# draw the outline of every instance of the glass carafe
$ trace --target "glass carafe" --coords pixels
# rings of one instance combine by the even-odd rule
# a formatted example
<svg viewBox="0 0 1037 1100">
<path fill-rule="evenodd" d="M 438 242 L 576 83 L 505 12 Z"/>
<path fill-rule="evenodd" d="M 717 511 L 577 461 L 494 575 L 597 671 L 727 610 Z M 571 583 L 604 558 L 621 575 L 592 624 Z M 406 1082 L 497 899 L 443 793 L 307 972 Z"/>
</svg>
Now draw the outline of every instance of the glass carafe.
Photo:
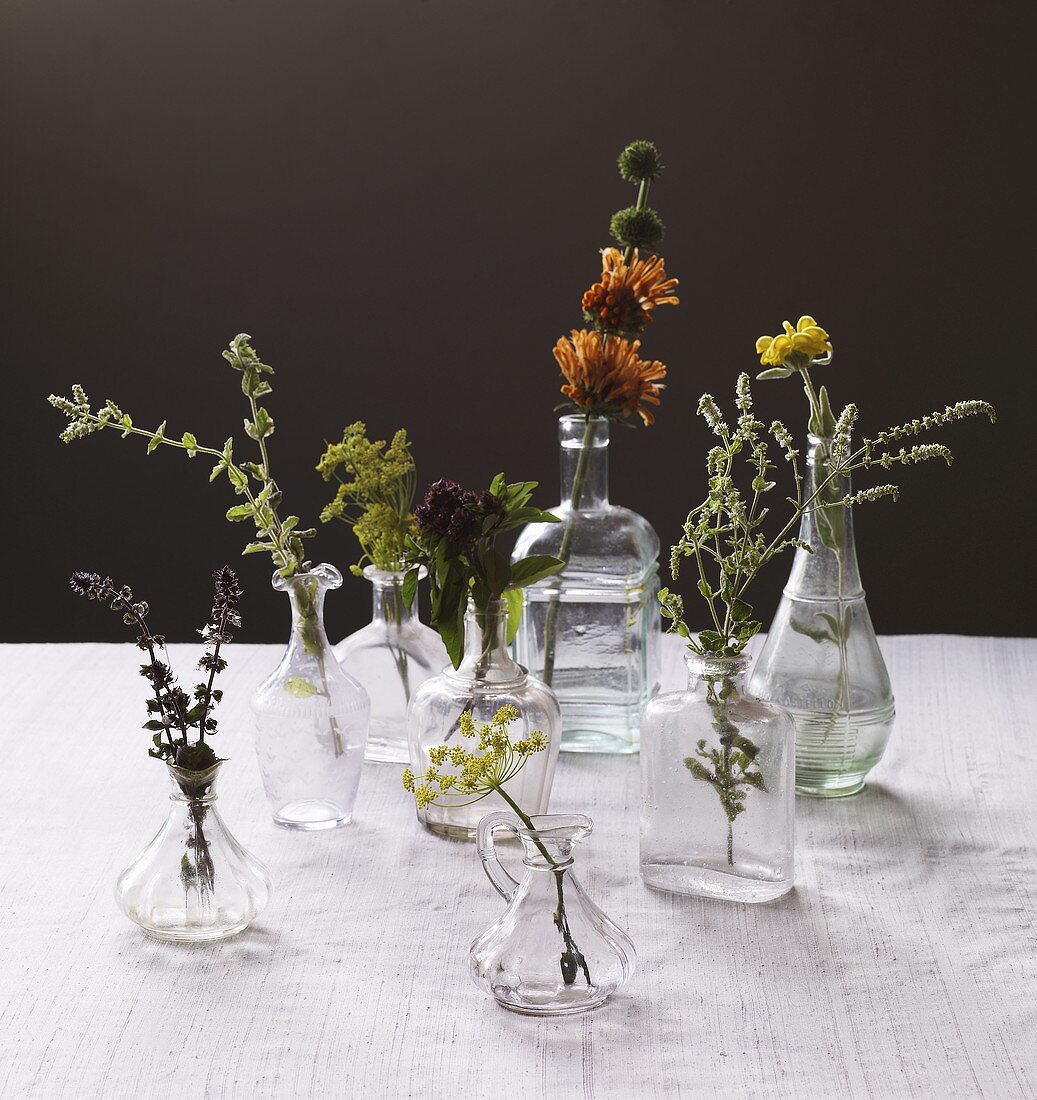
<svg viewBox="0 0 1037 1100">
<path fill-rule="evenodd" d="M 791 716 L 782 708 L 749 695 L 744 688 L 750 657 L 710 658 L 688 654 L 689 685 L 684 691 L 661 694 L 648 704 L 642 723 L 641 772 L 641 875 L 647 885 L 665 891 L 745 902 L 769 901 L 787 892 L 794 883 L 794 726 Z"/>
<path fill-rule="evenodd" d="M 335 658 L 325 633 L 322 612 L 326 590 L 340 587 L 343 577 L 333 566 L 324 564 L 287 579 L 275 574 L 272 584 L 276 590 L 288 592 L 292 610 L 292 635 L 280 664 L 251 697 L 256 747 L 263 784 L 277 825 L 305 830 L 339 827 L 350 822 L 360 780 L 371 705 L 365 689 L 343 670 Z"/>
<path fill-rule="evenodd" d="M 559 418 L 561 502 L 554 510 L 561 523 L 528 525 L 520 534 L 512 558 L 549 554 L 567 561 L 566 569 L 523 590 L 524 610 L 515 643 L 516 659 L 554 689 L 562 708 L 564 751 L 636 753 L 642 708 L 659 688 L 661 664 L 660 614 L 657 600 L 659 539 L 649 523 L 636 513 L 608 502 L 609 420 L 572 415 Z"/>
<path fill-rule="evenodd" d="M 380 570 L 373 565 L 366 568 L 363 575 L 372 584 L 373 610 L 372 621 L 334 646 L 335 658 L 367 691 L 371 701 L 370 725 L 365 759 L 401 763 L 408 763 L 406 716 L 411 696 L 423 682 L 442 668 L 448 657 L 438 634 L 419 620 L 417 596 L 409 609 L 404 602 L 402 591 L 403 573 Z M 422 568 L 421 577 L 428 575 Z"/>
<path fill-rule="evenodd" d="M 476 723 L 489 722 L 501 707 L 509 703 L 518 709 L 520 718 L 508 728 L 514 741 L 537 729 L 549 739 L 546 750 L 532 754 L 520 772 L 508 784 L 508 794 L 531 813 L 547 812 L 560 738 L 560 712 L 554 693 L 511 658 L 506 643 L 508 614 L 506 602 L 493 601 L 484 612 L 477 612 L 470 600 L 466 615 L 464 653 L 458 669 L 447 666 L 442 673 L 425 681 L 413 696 L 408 714 L 408 733 L 411 767 L 415 774 L 424 773 L 430 765 L 428 750 L 436 745 L 460 742 L 459 717 L 469 709 Z M 488 808 L 506 805 L 495 792 L 478 803 L 465 806 L 430 805 L 417 810 L 418 818 L 432 833 L 455 838 L 474 839 L 478 822 Z"/>
<path fill-rule="evenodd" d="M 228 831 L 216 807 L 215 787 L 221 764 L 200 772 L 167 765 L 172 785 L 168 818 L 153 840 L 120 875 L 115 890 L 117 904 L 123 913 L 151 937 L 178 942 L 208 942 L 221 940 L 242 931 L 265 907 L 271 894 L 271 882 L 265 866 L 243 849 Z"/>
<path fill-rule="evenodd" d="M 863 787 L 866 775 L 880 761 L 894 725 L 894 701 L 886 667 L 875 636 L 859 574 L 854 540 L 852 511 L 839 503 L 851 490 L 848 477 L 828 480 L 831 441 L 811 434 L 807 466 L 806 500 L 821 486 L 820 504 L 802 519 L 800 538 L 814 549 L 812 553 L 798 548 L 784 593 L 751 679 L 753 692 L 790 710 L 796 724 L 796 785 L 800 794 L 827 797 L 855 794 Z"/>
<path fill-rule="evenodd" d="M 566 1015 L 598 1007 L 632 977 L 636 956 L 631 939 L 588 898 L 572 872 L 574 846 L 592 831 L 591 819 L 582 815 L 538 815 L 524 821 L 511 811 L 499 811 L 486 815 L 479 823 L 477 840 L 479 853 L 489 880 L 509 904 L 497 922 L 472 943 L 469 958 L 472 979 L 506 1009 L 530 1015 Z M 522 882 L 515 880 L 499 862 L 494 845 L 494 831 L 504 829 L 521 840 L 524 870 Z"/>
</svg>

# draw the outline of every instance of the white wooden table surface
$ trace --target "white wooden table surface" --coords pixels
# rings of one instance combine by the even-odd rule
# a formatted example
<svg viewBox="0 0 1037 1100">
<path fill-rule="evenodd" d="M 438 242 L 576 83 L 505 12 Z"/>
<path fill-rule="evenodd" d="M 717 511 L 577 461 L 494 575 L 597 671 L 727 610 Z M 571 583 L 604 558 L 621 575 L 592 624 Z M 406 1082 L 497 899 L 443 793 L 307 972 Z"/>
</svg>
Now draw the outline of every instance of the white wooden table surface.
<svg viewBox="0 0 1037 1100">
<path fill-rule="evenodd" d="M 435 839 L 418 828 L 394 766 L 366 765 L 354 826 L 304 836 L 275 829 L 269 818 L 248 733 L 247 696 L 277 660 L 278 647 L 234 646 L 224 684 L 221 809 L 234 834 L 269 865 L 275 884 L 273 902 L 249 931 L 221 945 L 189 948 L 150 941 L 120 915 L 111 896 L 116 875 L 156 831 L 166 812 L 166 775 L 145 753 L 143 692 L 132 645 L 0 646 L 3 796 L 0 805 L 0 1095 L 7 1097 L 404 1097 L 599 1098 L 622 1097 L 1037 1097 L 1037 729 L 1037 641 L 918 636 L 883 639 L 899 707 L 894 741 L 864 794 L 832 803 L 798 800 L 797 889 L 776 904 L 752 907 L 659 895 L 643 888 L 637 875 L 637 758 L 561 757 L 552 809 L 587 811 L 597 825 L 576 866 L 589 894 L 631 934 L 639 954 L 638 974 L 620 995 L 596 1013 L 551 1021 L 501 1011 L 471 984 L 464 969 L 469 941 L 494 920 L 502 905 L 480 870 L 473 846 Z M 186 674 L 195 651 L 172 646 L 174 663 Z M 677 648 L 667 646 L 670 683 L 679 667 Z"/>
</svg>

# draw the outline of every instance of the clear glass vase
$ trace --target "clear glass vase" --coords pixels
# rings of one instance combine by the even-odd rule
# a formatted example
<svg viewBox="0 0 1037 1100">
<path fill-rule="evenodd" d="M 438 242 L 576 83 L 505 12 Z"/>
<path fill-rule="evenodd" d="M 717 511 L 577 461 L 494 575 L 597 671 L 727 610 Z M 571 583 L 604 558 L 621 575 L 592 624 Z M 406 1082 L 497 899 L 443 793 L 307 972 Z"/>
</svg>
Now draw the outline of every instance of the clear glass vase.
<svg viewBox="0 0 1037 1100">
<path fill-rule="evenodd" d="M 501 1006 L 516 1012 L 533 1015 L 562 1015 L 578 1013 L 599 1006 L 628 981 L 634 972 L 636 957 L 631 939 L 588 898 L 572 871 L 574 846 L 592 831 L 591 819 L 582 815 L 540 815 L 524 821 L 511 811 L 496 811 L 484 817 L 478 825 L 478 849 L 488 878 L 508 904 L 498 921 L 472 943 L 469 956 L 470 972 L 476 984 L 490 993 Z M 499 861 L 494 845 L 494 832 L 500 828 L 510 832 L 522 842 L 524 873 L 521 882 L 514 879 Z"/>
<path fill-rule="evenodd" d="M 326 590 L 340 587 L 343 578 L 335 567 L 323 564 L 288 579 L 275 574 L 272 584 L 276 590 L 288 592 L 292 611 L 292 635 L 280 664 L 251 697 L 256 746 L 263 784 L 277 824 L 289 828 L 308 830 L 331 828 L 347 824 L 351 819 L 361 774 L 370 713 L 370 702 L 365 689 L 342 668 L 333 654 L 324 630 L 323 607 Z"/>
<path fill-rule="evenodd" d="M 190 771 L 168 764 L 171 782 L 170 809 L 166 821 L 154 839 L 118 877 L 115 893 L 119 909 L 148 935 L 159 939 L 178 942 L 208 942 L 221 940 L 241 932 L 265 907 L 271 895 L 270 876 L 262 863 L 243 849 L 228 831 L 216 807 L 216 785 L 221 763 L 203 771 Z"/>
<path fill-rule="evenodd" d="M 785 591 L 752 677 L 751 688 L 760 697 L 779 704 L 791 712 L 796 724 L 796 786 L 800 794 L 823 797 L 850 795 L 861 791 L 867 774 L 881 758 L 892 731 L 895 709 L 889 678 L 866 604 L 855 551 L 852 510 L 839 503 L 851 490 L 848 478 L 834 478 L 827 484 L 831 440 L 810 435 L 805 492 L 807 500 L 822 485 L 819 506 L 802 517 L 800 536 L 814 551 L 797 550 Z"/>
<path fill-rule="evenodd" d="M 531 555 L 556 555 L 568 563 L 564 570 L 523 590 L 524 610 L 515 643 L 516 658 L 557 692 L 563 720 L 562 749 L 568 751 L 636 753 L 642 709 L 659 687 L 661 671 L 660 613 L 657 600 L 659 539 L 647 521 L 630 510 L 609 503 L 608 495 L 609 420 L 570 415 L 560 418 L 561 503 L 554 509 L 560 524 L 531 524 L 521 531 L 512 560 Z"/>
<path fill-rule="evenodd" d="M 509 728 L 509 735 L 514 741 L 537 729 L 549 739 L 547 749 L 530 755 L 523 769 L 507 784 L 508 794 L 529 813 L 546 813 L 559 749 L 561 723 L 558 702 L 552 691 L 513 660 L 507 648 L 507 604 L 502 600 L 492 602 L 484 613 L 476 611 L 470 600 L 466 616 L 464 652 L 459 668 L 446 667 L 442 673 L 425 681 L 413 696 L 408 713 L 408 733 L 411 768 L 418 775 L 429 768 L 429 748 L 460 741 L 459 718 L 463 712 L 470 709 L 476 723 L 489 722 L 502 705 L 511 704 L 521 715 Z M 474 839 L 479 820 L 487 810 L 507 805 L 495 792 L 477 803 L 464 806 L 430 805 L 417 811 L 419 821 L 435 834 L 461 839 Z"/>
<path fill-rule="evenodd" d="M 644 883 L 659 890 L 745 902 L 765 902 L 781 896 L 792 888 L 794 868 L 794 726 L 791 716 L 780 707 L 753 697 L 744 688 L 750 657 L 707 658 L 688 653 L 689 684 L 686 690 L 659 695 L 647 706 L 642 723 L 641 776 L 642 801 L 640 867 Z"/>
<path fill-rule="evenodd" d="M 409 760 L 406 719 L 409 702 L 416 689 L 427 679 L 441 670 L 448 658 L 439 634 L 419 620 L 417 596 L 409 609 L 405 604 L 402 592 L 403 572 L 380 571 L 376 566 L 367 566 L 363 575 L 372 584 L 373 610 L 372 621 L 334 646 L 335 658 L 367 691 L 371 701 L 370 725 L 365 759 L 406 764 Z M 420 577 L 428 575 L 422 568 Z"/>
</svg>

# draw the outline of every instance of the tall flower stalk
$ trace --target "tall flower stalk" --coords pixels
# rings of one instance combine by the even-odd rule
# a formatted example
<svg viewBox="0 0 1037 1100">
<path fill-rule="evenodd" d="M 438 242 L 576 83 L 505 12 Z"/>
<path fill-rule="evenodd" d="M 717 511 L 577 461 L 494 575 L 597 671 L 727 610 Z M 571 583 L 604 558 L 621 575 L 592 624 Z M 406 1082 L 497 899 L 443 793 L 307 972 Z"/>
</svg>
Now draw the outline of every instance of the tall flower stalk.
<svg viewBox="0 0 1037 1100">
<path fill-rule="evenodd" d="M 665 588 L 658 593 L 664 617 L 670 621 L 669 630 L 684 638 L 690 650 L 708 659 L 736 658 L 761 628 L 746 597 L 761 570 L 773 559 L 793 547 L 812 553 L 814 548 L 793 535 L 805 514 L 845 517 L 845 510 L 857 504 L 898 496 L 898 486 L 887 482 L 832 500 L 832 486 L 855 471 L 910 465 L 937 458 L 952 463 L 950 449 L 937 443 L 892 448 L 899 441 L 978 414 L 995 420 L 994 408 L 984 401 L 964 401 L 920 419 L 884 430 L 854 447 L 852 437 L 858 414 L 857 406 L 850 403 L 833 423 L 830 464 L 816 476 L 812 491 L 806 489 L 792 435 L 780 421 L 774 420 L 768 429 L 756 418 L 749 377 L 742 373 L 736 385 L 737 421 L 732 429 L 711 394 L 702 394 L 697 410 L 719 441 L 706 454 L 707 495 L 687 516 L 680 539 L 671 549 L 671 577 L 677 581 L 684 559 L 694 562 L 695 586 L 706 605 L 711 626 L 693 633 L 687 625 L 683 597 Z M 733 680 L 727 675 L 706 676 L 708 702 L 713 711 L 720 749 L 707 750 L 704 743 L 684 763 L 693 779 L 710 783 L 716 790 L 728 822 L 728 860 L 734 864 L 732 823 L 744 809 L 748 788 L 765 789 L 762 777 L 752 769 L 759 747 L 740 734 L 729 716 L 729 704 L 737 698 Z M 768 496 L 775 488 L 768 436 L 779 446 L 792 476 L 793 494 L 786 497 L 785 522 L 777 519 L 783 513 L 767 506 Z M 765 520 L 778 527 L 772 535 L 764 532 Z"/>
<path fill-rule="evenodd" d="M 409 767 L 402 774 L 403 787 L 414 796 L 419 810 L 435 804 L 455 808 L 475 804 L 495 792 L 505 801 L 529 830 L 534 843 L 554 872 L 557 902 L 553 920 L 563 943 L 559 963 L 564 985 L 573 985 L 581 970 L 588 985 L 591 981 L 587 962 L 574 940 L 566 914 L 564 890 L 565 867 L 560 866 L 537 836 L 535 823 L 507 791 L 506 784 L 517 776 L 531 756 L 547 749 L 549 740 L 542 731 L 536 730 L 513 742 L 508 733 L 508 725 L 522 717 L 515 706 L 507 704 L 497 710 L 489 722 L 476 725 L 469 709 L 463 712 L 459 721 L 460 734 L 472 747 L 463 743 L 435 746 L 429 750 L 430 766 L 417 777 Z"/>
<path fill-rule="evenodd" d="M 225 475 L 236 495 L 245 499 L 229 508 L 225 516 L 229 522 L 252 522 L 256 537 L 243 549 L 243 555 L 268 552 L 279 576 L 290 579 L 308 571 L 311 564 L 305 559 L 304 540 L 316 535 L 315 529 L 300 529 L 298 515 L 281 516 L 283 492 L 272 475 L 267 442 L 275 429 L 274 419 L 259 400 L 273 391 L 269 380 L 274 369 L 261 360 L 250 344 L 251 336 L 238 333 L 222 356 L 242 376 L 240 388 L 248 401 L 250 416 L 243 422 L 247 436 L 256 444 L 257 460 L 235 461 L 233 436 L 220 449 L 200 443 L 194 434 L 186 430 L 178 437 L 166 435 L 168 422 L 164 421 L 154 430 L 142 429 L 110 398 L 95 412 L 82 386 L 73 384 L 71 397 L 49 396 L 48 401 L 70 420 L 59 438 L 66 444 L 107 429 L 119 432 L 124 439 L 133 436 L 147 439 L 147 455 L 161 446 L 183 451 L 191 459 L 200 455 L 216 460 L 209 477 L 210 483 Z M 299 600 L 303 645 L 317 660 L 321 683 L 318 691 L 330 699 L 325 667 L 325 655 L 316 611 L 315 586 L 307 587 Z M 336 756 L 345 751 L 336 719 L 332 714 L 329 720 Z"/>
<path fill-rule="evenodd" d="M 647 205 L 649 188 L 664 169 L 657 148 L 649 141 L 635 141 L 625 148 L 617 161 L 621 178 L 638 188 L 635 204 L 612 215 L 610 233 L 623 250 L 612 247 L 603 250 L 601 278 L 582 296 L 582 311 L 587 327 L 558 340 L 553 352 L 564 379 L 562 390 L 568 401 L 558 408 L 571 408 L 586 420 L 572 486 L 571 508 L 566 518 L 558 555 L 566 565 L 569 561 L 575 524 L 585 490 L 595 417 L 626 424 L 635 412 L 646 426 L 654 422 L 653 406 L 658 406 L 666 369 L 662 362 L 639 359 L 640 337 L 653 318 L 655 307 L 680 302 L 673 293 L 678 280 L 666 276 L 664 260 L 656 254 L 665 233 L 659 214 Z M 543 678 L 550 686 L 555 670 L 560 587 L 553 586 L 545 613 Z"/>
</svg>

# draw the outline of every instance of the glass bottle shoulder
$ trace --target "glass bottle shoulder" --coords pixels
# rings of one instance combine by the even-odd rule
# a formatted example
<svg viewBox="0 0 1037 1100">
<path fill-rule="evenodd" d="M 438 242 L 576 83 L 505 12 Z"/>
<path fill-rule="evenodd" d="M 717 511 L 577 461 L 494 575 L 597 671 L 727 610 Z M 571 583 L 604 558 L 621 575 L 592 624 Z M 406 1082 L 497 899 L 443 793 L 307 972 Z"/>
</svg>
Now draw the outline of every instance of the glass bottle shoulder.
<svg viewBox="0 0 1037 1100">
<path fill-rule="evenodd" d="M 600 509 L 573 511 L 565 504 L 551 509 L 561 522 L 555 524 L 543 523 L 527 525 L 520 534 L 513 553 L 513 560 L 532 555 L 559 555 L 567 526 L 571 528 L 567 557 L 569 565 L 565 573 L 587 573 L 603 577 L 638 578 L 656 568 L 660 547 L 659 538 L 647 520 L 629 509 L 613 504 Z"/>
</svg>

